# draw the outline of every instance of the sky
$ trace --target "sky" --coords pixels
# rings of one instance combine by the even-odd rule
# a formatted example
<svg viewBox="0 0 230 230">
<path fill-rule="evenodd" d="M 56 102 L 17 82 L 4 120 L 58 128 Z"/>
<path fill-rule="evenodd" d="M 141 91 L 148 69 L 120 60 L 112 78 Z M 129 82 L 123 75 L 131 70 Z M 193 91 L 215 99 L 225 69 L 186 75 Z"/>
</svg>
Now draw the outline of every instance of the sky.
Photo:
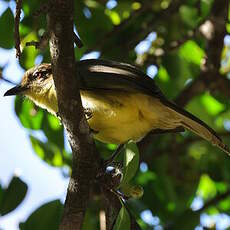
<svg viewBox="0 0 230 230">
<path fill-rule="evenodd" d="M 45 163 L 39 158 L 35 154 L 30 143 L 27 131 L 22 127 L 14 111 L 14 101 L 15 97 L 3 97 L 4 93 L 13 85 L 0 80 L 0 147 L 0 182 L 3 187 L 6 187 L 14 175 L 20 176 L 23 181 L 27 183 L 28 187 L 28 191 L 26 197 L 18 208 L 6 215 L 0 218 L 0 229 L 7 230 L 17 230 L 19 222 L 25 221 L 30 214 L 44 203 L 56 199 L 60 199 L 64 202 L 68 181 L 69 180 L 63 177 L 60 169 L 52 167 Z M 3 76 L 13 82 L 19 83 L 24 72 L 20 67 L 15 56 L 15 50 L 8 50 L 0 49 L 0 66 L 4 66 L 7 65 L 3 72 Z M 6 9 L 7 4 L 1 1 L 0 4 L 0 14 Z M 10 8 L 15 8 L 15 4 L 11 1 L 9 4 Z"/>
<path fill-rule="evenodd" d="M 32 148 L 26 130 L 21 125 L 14 111 L 14 97 L 2 97 L 6 90 L 13 86 L 2 81 L 0 83 L 0 139 L 0 160 L 0 182 L 5 188 L 14 174 L 17 175 L 28 184 L 29 189 L 25 199 L 21 205 L 14 211 L 7 215 L 0 218 L 0 229 L 14 230 L 18 228 L 18 222 L 25 220 L 30 213 L 42 204 L 57 198 L 64 200 L 68 183 L 68 180 L 63 177 L 60 169 L 52 167 L 45 163 L 37 157 Z M 22 76 L 23 72 L 17 63 L 14 50 L 8 51 L 0 49 L 0 66 L 9 63 L 3 73 L 4 77 L 18 83 Z"/>
</svg>

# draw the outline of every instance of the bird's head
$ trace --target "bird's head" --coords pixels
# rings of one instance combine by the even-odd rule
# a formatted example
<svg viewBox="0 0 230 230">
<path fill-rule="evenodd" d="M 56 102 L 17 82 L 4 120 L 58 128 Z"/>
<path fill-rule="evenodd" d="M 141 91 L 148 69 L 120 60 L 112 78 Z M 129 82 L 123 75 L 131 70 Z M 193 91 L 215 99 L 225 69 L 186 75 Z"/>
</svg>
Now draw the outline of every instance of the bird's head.
<svg viewBox="0 0 230 230">
<path fill-rule="evenodd" d="M 56 95 L 52 73 L 51 64 L 44 63 L 27 70 L 25 73 L 20 84 L 8 90 L 3 96 L 20 95 L 26 96 L 29 98 L 33 101 L 39 106 L 48 110 L 53 113 L 56 112 L 57 108 Z"/>
<path fill-rule="evenodd" d="M 27 70 L 25 73 L 20 84 L 8 90 L 4 95 L 5 96 L 18 95 L 23 95 L 33 97 L 39 96 L 37 95 L 41 94 L 45 94 L 48 89 L 52 86 L 53 82 L 51 65 L 46 63 L 44 63 Z"/>
</svg>

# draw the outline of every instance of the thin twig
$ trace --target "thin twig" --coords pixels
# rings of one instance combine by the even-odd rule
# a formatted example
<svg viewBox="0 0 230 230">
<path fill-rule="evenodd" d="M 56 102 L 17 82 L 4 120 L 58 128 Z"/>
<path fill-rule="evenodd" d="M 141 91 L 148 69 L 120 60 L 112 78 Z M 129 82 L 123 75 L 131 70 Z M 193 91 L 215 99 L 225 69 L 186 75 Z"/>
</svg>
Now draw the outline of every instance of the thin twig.
<svg viewBox="0 0 230 230">
<path fill-rule="evenodd" d="M 12 81 L 7 79 L 3 77 L 2 72 L 2 70 L 0 70 L 0 80 L 4 81 L 13 85 L 17 85 L 17 83 L 13 82 Z"/>
<path fill-rule="evenodd" d="M 45 49 L 48 43 L 50 37 L 50 33 L 51 32 L 47 31 L 41 36 L 40 41 L 33 41 L 33 40 L 29 42 L 26 42 L 26 46 L 33 46 L 37 49 Z"/>
<path fill-rule="evenodd" d="M 14 34 L 15 44 L 16 54 L 16 58 L 19 58 L 20 59 L 21 54 L 20 43 L 19 25 L 20 23 L 20 17 L 22 5 L 22 0 L 16 0 L 16 6 L 15 23 Z"/>
</svg>

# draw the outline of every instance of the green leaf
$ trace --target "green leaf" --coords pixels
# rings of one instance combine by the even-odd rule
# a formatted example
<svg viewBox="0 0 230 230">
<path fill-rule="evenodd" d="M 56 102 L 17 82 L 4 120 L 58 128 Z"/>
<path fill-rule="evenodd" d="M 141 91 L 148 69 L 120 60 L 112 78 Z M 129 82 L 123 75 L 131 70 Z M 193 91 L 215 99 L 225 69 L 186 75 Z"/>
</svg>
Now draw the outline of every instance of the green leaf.
<svg viewBox="0 0 230 230">
<path fill-rule="evenodd" d="M 209 114 L 215 116 L 221 112 L 225 109 L 225 105 L 221 103 L 218 101 L 208 93 L 205 93 L 201 98 L 201 102 Z"/>
<path fill-rule="evenodd" d="M 181 54 L 180 50 L 178 52 L 170 53 L 164 55 L 162 64 L 166 71 L 164 73 L 171 77 L 166 78 L 167 80 L 161 82 L 160 86 L 165 93 L 167 97 L 175 97 L 177 96 L 179 91 L 184 88 L 184 86 L 187 80 L 192 78 L 200 72 L 200 67 L 196 64 L 192 63 L 191 60 L 186 59 L 181 55 L 185 55 L 185 50 L 181 50 L 183 51 Z"/>
<path fill-rule="evenodd" d="M 188 151 L 189 155 L 193 157 L 194 159 L 199 160 L 200 160 L 203 155 L 207 154 L 208 150 L 206 147 L 205 143 L 201 141 L 202 142 L 196 142 L 190 145 Z"/>
<path fill-rule="evenodd" d="M 114 226 L 113 230 L 119 230 L 124 229 L 129 230 L 131 226 L 129 213 L 128 212 L 123 204 L 122 205 L 122 206 L 120 210 Z"/>
<path fill-rule="evenodd" d="M 205 103 L 201 101 L 202 96 L 206 94 L 205 93 L 203 94 L 195 97 L 191 100 L 189 102 L 186 106 L 186 110 L 190 112 L 194 115 L 196 116 L 207 124 L 212 127 L 214 122 L 214 119 L 216 119 L 216 116 L 209 116 L 211 115 L 207 110 L 208 104 L 206 105 L 203 104 Z"/>
<path fill-rule="evenodd" d="M 188 26 L 192 28 L 195 28 L 197 26 L 199 17 L 198 16 L 198 10 L 196 8 L 187 6 L 188 5 L 183 5 L 182 7 L 181 5 L 179 12 L 182 19 L 184 23 Z"/>
<path fill-rule="evenodd" d="M 0 215 L 4 215 L 7 214 L 17 208 L 18 205 L 22 202 L 26 195 L 28 187 L 26 183 L 22 181 L 19 177 L 14 176 L 6 189 L 2 189 L 2 191 L 0 194 Z"/>
<path fill-rule="evenodd" d="M 99 223 L 99 219 L 97 214 L 98 212 L 92 208 L 87 208 L 84 219 L 81 230 L 89 230 L 100 229 Z"/>
<path fill-rule="evenodd" d="M 37 109 L 33 103 L 31 101 L 27 100 L 23 100 L 23 98 L 21 97 L 16 97 L 15 102 L 15 111 L 20 120 L 21 124 L 26 128 L 34 130 L 38 130 L 41 129 L 42 122 L 43 116 L 43 112 L 41 109 Z"/>
<path fill-rule="evenodd" d="M 210 12 L 213 2 L 213 0 L 201 0 L 201 13 L 203 17 L 209 16 L 208 15 Z"/>
<path fill-rule="evenodd" d="M 137 183 L 143 185 L 148 185 L 146 184 L 151 183 L 153 182 L 157 179 L 157 175 L 152 171 L 148 170 L 147 172 L 141 173 L 140 173 L 136 179 Z"/>
<path fill-rule="evenodd" d="M 26 44 L 26 42 L 37 41 L 38 41 L 38 39 L 35 33 L 36 32 L 31 32 L 23 39 L 21 43 L 22 47 L 24 47 L 22 53 L 20 60 L 20 64 L 24 69 L 28 69 L 34 66 L 35 64 L 35 60 L 39 53 L 39 50 L 32 46 L 25 46 Z"/>
<path fill-rule="evenodd" d="M 125 184 L 128 184 L 130 180 L 134 177 L 139 166 L 139 152 L 137 147 L 135 143 L 133 142 L 129 142 L 126 146 L 125 150 L 124 159 L 124 169 L 123 178 L 121 184 L 121 186 Z"/>
<path fill-rule="evenodd" d="M 44 117 L 42 123 L 42 129 L 48 140 L 53 143 L 60 148 L 60 150 L 64 149 L 64 136 L 63 127 L 61 124 L 59 119 L 52 115 L 46 112 L 45 114 L 44 112 Z"/>
<path fill-rule="evenodd" d="M 61 218 L 61 217 L 63 210 L 63 204 L 59 201 L 61 200 L 55 200 L 44 204 L 32 213 L 24 223 L 20 223 L 19 226 L 21 230 L 32 230 L 30 229 L 37 230 L 54 230 L 59 229 L 59 225 Z"/>
<path fill-rule="evenodd" d="M 41 159 L 52 166 L 63 166 L 64 162 L 64 155 L 66 155 L 66 153 L 62 152 L 61 151 L 56 145 L 50 142 L 43 142 L 31 135 L 30 134 L 30 139 L 32 146 L 34 150 Z"/>
<path fill-rule="evenodd" d="M 180 56 L 190 62 L 200 66 L 201 61 L 205 54 L 204 50 L 201 49 L 195 41 L 190 40 L 188 41 L 180 47 L 179 52 Z"/>
<path fill-rule="evenodd" d="M 230 32 L 230 23 L 226 23 L 226 29 L 229 34 Z"/>
<path fill-rule="evenodd" d="M 221 211 L 225 212 L 230 211 L 230 195 L 229 197 L 225 199 L 220 201 L 218 205 L 218 207 Z"/>
<path fill-rule="evenodd" d="M 119 14 L 115 11 L 107 9 L 106 8 L 105 13 L 108 17 L 109 16 L 110 19 L 114 25 L 119 25 L 121 21 Z"/>
<path fill-rule="evenodd" d="M 75 15 L 78 20 L 76 20 L 76 26 L 78 30 L 80 36 L 82 40 L 87 46 L 91 47 L 97 43 L 99 38 L 100 40 L 107 32 L 111 31 L 111 30 L 113 26 L 112 22 L 109 18 L 105 13 L 105 9 L 102 5 L 95 1 L 86 1 L 84 5 L 82 1 L 76 1 L 76 6 Z M 83 12 L 84 7 L 85 9 L 85 4 L 86 4 L 90 11 L 92 13 L 90 18 L 86 18 Z"/>
<path fill-rule="evenodd" d="M 1 15 L 0 20 L 0 46 L 3 48 L 8 49 L 13 48 L 14 44 L 14 17 L 12 12 L 10 8 L 6 8 L 8 9 Z"/>
<path fill-rule="evenodd" d="M 121 190 L 124 195 L 128 197 L 132 197 L 133 198 L 138 199 L 142 197 L 144 193 L 143 187 L 142 187 L 139 185 L 135 185 L 125 184 L 125 185 L 121 187 Z"/>
<path fill-rule="evenodd" d="M 205 174 L 201 176 L 197 191 L 197 195 L 202 197 L 205 200 L 211 199 L 211 198 L 215 197 L 215 196 L 217 192 L 216 188 L 215 183 L 209 176 L 210 175 Z"/>
<path fill-rule="evenodd" d="M 168 82 L 170 78 L 170 77 L 166 69 L 161 65 L 158 71 L 157 75 L 158 79 L 159 79 L 163 82 Z"/>
</svg>

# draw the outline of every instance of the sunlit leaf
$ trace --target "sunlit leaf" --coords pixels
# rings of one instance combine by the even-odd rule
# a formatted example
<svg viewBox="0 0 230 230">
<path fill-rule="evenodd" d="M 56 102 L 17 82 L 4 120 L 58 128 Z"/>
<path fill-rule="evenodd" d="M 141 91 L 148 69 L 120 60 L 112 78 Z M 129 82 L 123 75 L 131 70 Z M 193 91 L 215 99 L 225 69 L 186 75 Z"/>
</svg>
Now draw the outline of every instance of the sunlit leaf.
<svg viewBox="0 0 230 230">
<path fill-rule="evenodd" d="M 129 142 L 126 146 L 124 156 L 124 169 L 123 178 L 121 184 L 128 184 L 130 180 L 134 177 L 139 166 L 139 152 L 137 147 L 135 143 L 133 142 Z"/>
<path fill-rule="evenodd" d="M 205 54 L 204 50 L 203 50 L 199 47 L 197 43 L 191 40 L 190 40 L 185 43 L 185 44 L 180 47 L 179 52 L 179 53 L 181 56 L 182 57 L 190 62 L 195 64 L 199 66 L 200 66 L 201 61 Z"/>
<path fill-rule="evenodd" d="M 16 97 L 15 102 L 15 111 L 20 120 L 21 124 L 26 128 L 35 130 L 39 130 L 41 128 L 43 116 L 43 111 L 39 109 L 36 108 L 32 102 L 27 99 L 25 100 L 24 101 L 22 97 Z"/>
<path fill-rule="evenodd" d="M 30 140 L 33 148 L 37 155 L 43 160 L 47 163 L 53 166 L 63 166 L 65 160 L 66 154 L 63 149 L 62 152 L 55 144 L 48 142 L 43 142 L 31 135 L 30 136 Z"/>
<path fill-rule="evenodd" d="M 216 192 L 216 187 L 214 181 L 208 176 L 210 175 L 205 174 L 201 176 L 199 184 L 197 191 L 197 195 L 201 197 L 205 200 L 213 198 L 216 194 L 217 190 Z"/>
<path fill-rule="evenodd" d="M 193 98 L 186 106 L 186 109 L 194 115 L 196 116 L 207 124 L 211 127 L 213 127 L 214 123 L 214 120 L 217 118 L 214 116 L 210 116 L 211 114 L 208 110 L 207 106 L 208 107 L 210 107 L 210 105 L 204 104 L 202 101 L 202 96 L 206 94 L 207 93 L 205 93 L 201 95 Z"/>
<path fill-rule="evenodd" d="M 132 8 L 133 10 L 137 10 L 141 8 L 141 3 L 139 2 L 133 2 L 132 4 Z"/>
<path fill-rule="evenodd" d="M 60 150 L 64 149 L 64 136 L 63 127 L 61 124 L 59 119 L 48 113 L 45 113 L 44 116 L 42 123 L 42 129 L 44 132 L 44 133 L 50 142 L 51 142 L 60 148 Z"/>
<path fill-rule="evenodd" d="M 22 46 L 24 47 L 22 53 L 20 60 L 20 64 L 26 69 L 28 69 L 34 66 L 35 64 L 35 60 L 38 54 L 39 54 L 39 50 L 32 46 L 25 46 L 27 42 L 36 41 L 38 41 L 38 39 L 35 33 L 34 32 L 30 32 L 22 41 Z"/>
<path fill-rule="evenodd" d="M 201 101 L 203 105 L 208 112 L 209 114 L 210 112 L 210 114 L 215 116 L 216 115 L 225 109 L 225 105 L 216 100 L 215 98 L 210 95 L 210 94 L 207 93 L 205 94 L 201 97 Z"/>
<path fill-rule="evenodd" d="M 170 77 L 169 76 L 166 69 L 162 66 L 161 66 L 158 71 L 157 76 L 162 82 L 168 82 Z"/>
<path fill-rule="evenodd" d="M 121 21 L 121 20 L 118 13 L 115 11 L 108 10 L 106 9 L 105 13 L 106 11 L 106 13 L 109 17 L 114 25 L 119 25 Z"/>
<path fill-rule="evenodd" d="M 203 155 L 208 153 L 208 148 L 207 150 L 206 145 L 204 145 L 202 141 L 200 142 L 196 142 L 192 144 L 189 146 L 189 150 L 188 151 L 189 155 L 198 160 L 200 160 L 200 159 Z"/>
</svg>

